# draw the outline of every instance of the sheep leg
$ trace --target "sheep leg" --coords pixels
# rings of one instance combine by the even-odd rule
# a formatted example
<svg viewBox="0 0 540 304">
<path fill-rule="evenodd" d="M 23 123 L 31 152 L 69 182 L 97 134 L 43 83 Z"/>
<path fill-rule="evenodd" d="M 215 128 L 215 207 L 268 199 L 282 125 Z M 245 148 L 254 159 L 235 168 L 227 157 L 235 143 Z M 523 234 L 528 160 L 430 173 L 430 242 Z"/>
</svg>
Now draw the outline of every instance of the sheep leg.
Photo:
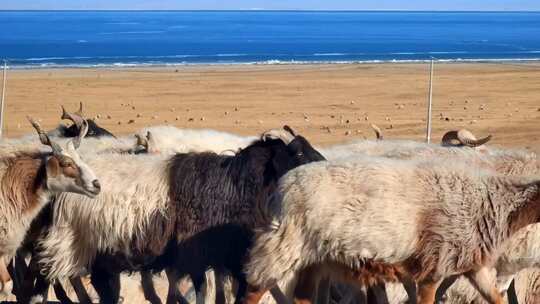
<svg viewBox="0 0 540 304">
<path fill-rule="evenodd" d="M 295 290 L 294 291 L 294 303 L 299 304 L 309 304 L 313 302 L 313 293 L 317 291 L 318 277 L 316 273 L 319 267 L 313 266 L 308 266 L 300 272 Z"/>
<path fill-rule="evenodd" d="M 353 290 L 348 290 L 343 297 L 340 298 L 338 303 L 341 304 L 348 304 L 352 302 L 354 297 L 355 297 L 355 291 Z"/>
<path fill-rule="evenodd" d="M 275 300 L 276 303 L 279 304 L 290 304 L 290 303 L 289 299 L 285 295 L 279 287 L 280 286 L 276 286 L 271 289 L 270 288 L 270 293 Z"/>
<path fill-rule="evenodd" d="M 162 304 L 161 300 L 157 294 L 154 287 L 152 271 L 144 270 L 140 272 L 141 278 L 141 284 L 145 298 L 146 300 L 152 304 Z"/>
<path fill-rule="evenodd" d="M 368 291 L 366 286 L 364 285 L 362 285 L 360 289 L 359 296 L 358 301 L 359 299 L 359 303 L 366 304 L 368 304 Z"/>
<path fill-rule="evenodd" d="M 436 280 L 432 278 L 431 279 L 427 279 L 422 281 L 418 283 L 418 296 L 417 294 L 418 299 L 417 303 L 420 304 L 433 304 L 435 300 L 435 296 L 437 288 L 441 284 L 442 280 Z"/>
<path fill-rule="evenodd" d="M 240 270 L 241 271 L 236 271 L 232 274 L 237 284 L 237 287 L 235 295 L 235 304 L 239 304 L 242 303 L 242 297 L 246 294 L 247 288 L 247 281 L 244 272 Z M 219 289 L 217 287 L 219 282 L 221 282 L 221 289 L 223 293 L 223 299 L 225 304 L 224 283 L 224 278 L 221 272 L 216 272 L 216 304 L 217 302 Z"/>
<path fill-rule="evenodd" d="M 68 296 L 65 290 L 61 284 L 57 281 L 53 284 L 53 288 L 55 292 L 55 294 L 57 298 L 61 304 L 74 304 Z"/>
<path fill-rule="evenodd" d="M 515 280 L 512 280 L 509 287 L 508 287 L 507 291 L 508 303 L 511 304 L 518 304 L 519 301 L 518 300 L 517 294 L 515 288 Z"/>
<path fill-rule="evenodd" d="M 98 295 L 100 299 L 100 303 L 105 304 L 117 304 L 119 300 L 120 284 L 120 275 L 97 270 L 94 267 L 91 274 L 91 282 Z"/>
<path fill-rule="evenodd" d="M 29 302 L 31 304 L 43 303 L 47 303 L 48 293 L 50 284 L 48 280 L 43 275 L 38 272 L 36 274 L 36 280 L 33 294 Z"/>
<path fill-rule="evenodd" d="M 258 304 L 260 300 L 263 296 L 268 290 L 267 289 L 263 289 L 250 285 L 248 285 L 246 293 L 243 300 L 243 304 Z"/>
<path fill-rule="evenodd" d="M 214 272 L 215 294 L 215 303 L 218 304 L 226 304 L 225 288 L 224 284 L 225 278 L 224 274 L 221 271 L 214 269 L 213 274 Z M 237 302 L 238 296 L 238 292 L 235 297 L 235 303 L 239 303 Z M 239 295 L 243 295 L 244 291 Z M 236 274 L 234 276 L 236 279 Z"/>
<path fill-rule="evenodd" d="M 6 265 L 5 256 L 1 256 L 0 259 L 0 278 L 1 284 L 0 289 L 0 293 L 2 297 L 8 297 L 11 291 L 12 285 L 13 283 L 10 275 Z"/>
<path fill-rule="evenodd" d="M 407 294 L 408 298 L 406 303 L 411 304 L 416 304 L 417 302 L 417 294 L 416 281 L 409 277 L 400 277 L 400 280 Z M 438 299 L 436 302 L 437 303 Z"/>
<path fill-rule="evenodd" d="M 17 253 L 14 258 L 12 263 L 11 261 L 8 266 L 8 270 L 13 281 L 13 291 L 12 289 L 13 294 L 19 297 L 25 289 L 21 288 L 24 281 L 24 278 L 27 268 L 26 262 L 23 256 L 19 253 Z"/>
<path fill-rule="evenodd" d="M 477 290 L 486 301 L 491 304 L 502 304 L 503 300 L 501 295 L 493 282 L 496 280 L 492 279 L 488 268 L 483 267 L 476 271 L 470 272 L 465 275 L 471 283 Z"/>
<path fill-rule="evenodd" d="M 213 270 L 211 271 L 206 271 L 204 275 L 204 278 L 201 290 L 201 293 L 204 297 L 204 301 L 200 303 L 204 303 L 208 302 L 209 303 L 214 302 L 215 304 L 217 294 L 216 293 L 216 280 L 215 271 Z"/>
<path fill-rule="evenodd" d="M 28 267 L 27 267 L 23 282 L 21 287 L 24 292 L 20 293 L 17 297 L 17 301 L 23 303 L 28 303 L 33 296 L 38 295 L 39 292 L 35 286 L 34 288 L 34 284 L 39 274 L 39 270 L 37 268 L 36 259 L 32 258 Z"/>
<path fill-rule="evenodd" d="M 437 290 L 436 295 L 436 301 L 439 302 L 443 301 L 443 298 L 446 293 L 446 292 L 454 283 L 459 277 L 461 275 L 454 275 L 444 279 L 440 286 Z"/>
<path fill-rule="evenodd" d="M 316 302 L 322 304 L 330 304 L 330 283 L 331 283 L 329 278 L 325 278 L 320 281 L 316 291 Z"/>
<path fill-rule="evenodd" d="M 390 304 L 389 303 L 387 296 L 385 285 L 384 283 L 377 283 L 377 284 L 368 289 L 368 303 L 386 304 Z"/>
<path fill-rule="evenodd" d="M 31 260 L 30 265 L 27 269 L 21 287 L 23 291 L 17 295 L 17 301 L 25 304 L 32 295 L 34 291 L 34 284 L 36 277 L 33 270 L 32 269 L 32 264 L 33 260 Z"/>
<path fill-rule="evenodd" d="M 171 268 L 166 268 L 166 273 L 169 285 L 168 290 L 168 292 L 166 302 L 168 304 L 176 304 L 177 302 L 181 304 L 184 303 L 188 303 L 188 301 L 182 296 L 178 290 L 178 286 L 179 276 L 176 270 L 175 270 Z"/>
<path fill-rule="evenodd" d="M 91 304 L 92 302 L 89 295 L 86 290 L 83 284 L 80 276 L 74 278 L 70 278 L 70 282 L 74 289 L 75 293 L 76 294 L 80 304 Z"/>
<path fill-rule="evenodd" d="M 206 287 L 205 289 L 206 278 L 204 272 L 202 275 L 197 273 L 197 274 L 193 273 L 189 275 L 192 279 L 193 284 L 196 292 L 196 304 L 204 304 L 205 302 L 205 297 Z"/>
</svg>

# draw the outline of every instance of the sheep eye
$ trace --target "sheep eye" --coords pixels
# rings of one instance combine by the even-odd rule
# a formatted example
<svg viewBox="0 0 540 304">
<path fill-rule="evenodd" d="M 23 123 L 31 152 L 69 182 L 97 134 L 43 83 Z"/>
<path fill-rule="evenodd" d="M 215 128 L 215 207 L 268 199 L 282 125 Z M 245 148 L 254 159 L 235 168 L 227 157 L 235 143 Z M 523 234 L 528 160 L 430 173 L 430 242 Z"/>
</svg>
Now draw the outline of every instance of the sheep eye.
<svg viewBox="0 0 540 304">
<path fill-rule="evenodd" d="M 301 157 L 304 156 L 304 153 L 302 152 L 300 152 L 295 155 Z"/>
<path fill-rule="evenodd" d="M 69 161 L 63 161 L 60 165 L 63 167 L 74 167 L 74 163 Z"/>
</svg>

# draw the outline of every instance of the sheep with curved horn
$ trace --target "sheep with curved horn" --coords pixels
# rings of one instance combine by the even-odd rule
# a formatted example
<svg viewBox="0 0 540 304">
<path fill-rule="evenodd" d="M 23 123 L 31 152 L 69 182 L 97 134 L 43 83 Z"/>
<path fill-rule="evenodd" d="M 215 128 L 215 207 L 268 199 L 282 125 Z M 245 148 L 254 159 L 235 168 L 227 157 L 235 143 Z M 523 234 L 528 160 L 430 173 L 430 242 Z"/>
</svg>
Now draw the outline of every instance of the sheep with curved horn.
<svg viewBox="0 0 540 304">
<path fill-rule="evenodd" d="M 64 120 L 70 120 L 75 124 L 77 128 L 81 129 L 84 121 L 86 121 L 85 120 L 82 115 L 82 110 L 80 114 L 72 113 L 74 114 L 72 114 L 66 111 L 66 110 L 62 104 L 61 106 L 62 112 L 61 119 Z M 82 102 L 81 105 L 82 107 Z"/>
<path fill-rule="evenodd" d="M 48 146 L 52 149 L 52 154 L 40 152 L 23 152 L 9 156 L 0 157 L 0 199 L 2 203 L 0 209 L 0 217 L 3 232 L 0 236 L 0 277 L 3 286 L 9 280 L 6 269 L 6 264 L 19 248 L 32 221 L 44 206 L 62 192 L 71 192 L 85 195 L 92 198 L 100 193 L 100 185 L 93 172 L 87 164 L 83 162 L 76 151 L 76 147 L 73 141 L 68 142 L 66 146 L 62 147 L 46 135 L 37 121 L 29 117 L 27 118 L 37 132 L 42 144 Z"/>
<path fill-rule="evenodd" d="M 487 271 L 492 267 L 506 242 L 522 228 L 537 221 L 540 217 L 540 181 L 525 177 L 505 177 L 470 166 L 445 166 L 436 161 L 401 161 L 359 157 L 355 159 L 332 162 L 311 164 L 295 169 L 282 178 L 270 204 L 282 207 L 269 216 L 279 221 L 279 226 L 266 229 L 257 235 L 246 269 L 247 279 L 251 286 L 245 303 L 257 303 L 262 294 L 280 279 L 293 276 L 304 267 L 325 261 L 339 263 L 356 270 L 359 275 L 367 271 L 392 271 L 400 278 L 411 278 L 418 282 L 418 303 L 433 303 L 436 289 L 444 277 L 464 273 L 490 303 L 502 303 L 498 291 L 489 283 Z"/>
<path fill-rule="evenodd" d="M 320 149 L 321 153 L 329 159 L 336 159 L 350 157 L 360 154 L 367 155 L 406 159 L 412 159 L 418 157 L 458 157 L 463 154 L 467 155 L 473 153 L 495 154 L 499 153 L 499 149 L 485 147 L 482 145 L 486 143 L 493 137 L 488 136 L 477 141 L 472 133 L 466 130 L 462 129 L 459 137 L 464 142 L 457 144 L 452 141 L 452 138 L 457 138 L 458 131 L 451 131 L 446 133 L 443 145 L 430 144 L 409 140 L 356 140 L 348 143 L 331 146 Z M 473 145 L 476 149 L 472 149 Z M 382 133 L 380 135 L 382 139 Z"/>
<path fill-rule="evenodd" d="M 58 133 L 65 137 L 71 137 L 76 136 L 73 134 L 78 134 L 78 131 L 82 126 L 84 120 L 89 126 L 89 131 L 87 135 L 89 137 L 105 137 L 109 136 L 111 137 L 115 137 L 112 133 L 96 124 L 96 122 L 92 119 L 86 119 L 83 114 L 83 105 L 81 101 L 77 112 L 71 113 L 67 111 L 62 105 L 62 114 L 61 119 L 65 119 L 73 121 L 73 125 L 69 127 L 64 127 L 60 126 L 54 133 Z"/>
</svg>

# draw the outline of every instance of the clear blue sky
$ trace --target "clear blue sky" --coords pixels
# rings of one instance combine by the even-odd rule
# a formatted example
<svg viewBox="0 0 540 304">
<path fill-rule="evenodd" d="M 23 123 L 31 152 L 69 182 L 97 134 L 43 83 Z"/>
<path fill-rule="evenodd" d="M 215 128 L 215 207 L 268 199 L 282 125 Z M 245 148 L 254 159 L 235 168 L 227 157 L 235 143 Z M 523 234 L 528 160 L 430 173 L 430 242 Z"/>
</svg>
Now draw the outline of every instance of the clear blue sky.
<svg viewBox="0 0 540 304">
<path fill-rule="evenodd" d="M 230 10 L 239 9 L 293 9 L 316 10 L 517 10 L 540 11 L 540 0 L 363 0 L 245 0 L 0 0 L 0 9 L 58 9 L 130 9 L 137 10 L 144 9 L 148 10 L 157 9 L 197 10 L 202 9 L 221 10 L 226 9 Z"/>
</svg>

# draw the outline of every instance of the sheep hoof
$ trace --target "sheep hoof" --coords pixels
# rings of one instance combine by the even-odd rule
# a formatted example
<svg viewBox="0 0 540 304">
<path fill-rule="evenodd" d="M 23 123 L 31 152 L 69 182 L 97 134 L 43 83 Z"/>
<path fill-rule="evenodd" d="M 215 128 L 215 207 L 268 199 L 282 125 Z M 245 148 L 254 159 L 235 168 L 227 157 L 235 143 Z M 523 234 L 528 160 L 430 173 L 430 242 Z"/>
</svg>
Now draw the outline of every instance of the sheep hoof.
<svg viewBox="0 0 540 304">
<path fill-rule="evenodd" d="M 31 304 L 40 304 L 44 302 L 44 300 L 42 296 L 43 295 L 36 295 L 32 297 L 29 302 Z"/>
<path fill-rule="evenodd" d="M 5 282 L 0 282 L 0 300 L 5 301 L 3 300 L 7 300 L 10 295 L 11 295 L 13 286 L 13 281 L 12 280 Z"/>
</svg>

